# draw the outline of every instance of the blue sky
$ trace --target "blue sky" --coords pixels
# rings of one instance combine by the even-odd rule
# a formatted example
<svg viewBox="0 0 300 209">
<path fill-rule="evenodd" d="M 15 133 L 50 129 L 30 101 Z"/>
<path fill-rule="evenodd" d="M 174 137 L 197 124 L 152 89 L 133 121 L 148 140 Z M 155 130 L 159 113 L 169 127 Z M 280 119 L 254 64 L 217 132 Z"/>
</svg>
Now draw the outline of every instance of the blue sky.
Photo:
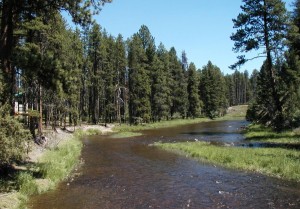
<svg viewBox="0 0 300 209">
<path fill-rule="evenodd" d="M 241 12 L 240 7 L 242 0 L 189 0 L 185 1 L 179 0 L 113 0 L 112 4 L 106 4 L 103 8 L 99 15 L 95 16 L 96 21 L 111 34 L 115 36 L 122 34 L 125 40 L 138 31 L 141 25 L 146 25 L 155 39 L 157 47 L 161 41 L 167 49 L 173 46 L 176 48 L 178 56 L 181 56 L 181 52 L 185 49 L 189 62 L 194 62 L 198 69 L 203 67 L 209 60 L 220 68 L 223 73 L 232 73 L 228 66 L 234 63 L 237 55 L 232 51 L 233 43 L 230 39 L 230 35 L 234 32 L 232 20 Z M 240 69 L 242 71 L 247 70 L 251 73 L 253 69 L 259 69 L 263 60 L 256 60 L 248 63 Z M 286 5 L 289 6 L 294 0 L 286 0 Z"/>
</svg>

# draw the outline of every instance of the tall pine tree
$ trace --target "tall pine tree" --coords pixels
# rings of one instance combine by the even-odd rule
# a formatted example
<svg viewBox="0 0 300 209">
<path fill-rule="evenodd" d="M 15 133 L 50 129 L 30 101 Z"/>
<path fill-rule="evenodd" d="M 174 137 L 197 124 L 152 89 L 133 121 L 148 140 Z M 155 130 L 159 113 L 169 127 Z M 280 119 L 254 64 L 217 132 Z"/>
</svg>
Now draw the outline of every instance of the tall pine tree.
<svg viewBox="0 0 300 209">
<path fill-rule="evenodd" d="M 129 74 L 129 111 L 130 123 L 150 122 L 151 116 L 151 106 L 150 102 L 151 88 L 150 83 L 149 76 L 146 70 L 147 61 L 147 57 L 145 52 L 143 48 L 143 43 L 140 37 L 135 33 L 130 41 L 129 46 L 128 56 Z"/>
<path fill-rule="evenodd" d="M 188 100 L 189 104 L 188 109 L 188 117 L 190 117 L 194 118 L 200 116 L 201 109 L 201 105 L 199 95 L 199 88 L 198 90 L 199 84 L 199 79 L 198 74 L 196 70 L 196 67 L 193 62 L 189 65 L 188 72 L 188 84 L 187 88 L 188 94 Z"/>
<path fill-rule="evenodd" d="M 278 58 L 278 54 L 282 53 L 282 50 L 284 46 L 283 42 L 286 35 L 287 15 L 284 3 L 280 0 L 243 0 L 243 4 L 241 7 L 242 11 L 234 21 L 234 28 L 238 29 L 230 38 L 235 42 L 234 47 L 234 52 L 242 52 L 242 53 L 263 48 L 262 51 L 266 59 L 265 69 L 268 74 L 269 84 L 270 84 L 265 91 L 271 91 L 272 95 L 269 102 L 275 107 L 270 109 L 270 110 L 274 116 L 271 121 L 274 128 L 278 130 L 282 129 L 283 113 L 283 106 L 279 91 L 280 85 L 278 82 L 276 69 L 274 65 Z M 235 68 L 254 58 L 246 58 L 244 54 L 238 57 L 238 62 L 230 67 Z"/>
</svg>

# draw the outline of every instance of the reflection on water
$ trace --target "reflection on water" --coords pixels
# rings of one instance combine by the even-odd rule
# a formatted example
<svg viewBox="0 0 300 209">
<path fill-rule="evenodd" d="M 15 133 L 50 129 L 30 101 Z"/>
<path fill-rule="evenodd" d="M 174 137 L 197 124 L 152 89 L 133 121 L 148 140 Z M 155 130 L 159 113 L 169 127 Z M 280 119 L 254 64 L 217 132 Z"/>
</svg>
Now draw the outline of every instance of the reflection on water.
<svg viewBox="0 0 300 209">
<path fill-rule="evenodd" d="M 64 182 L 54 191 L 33 198 L 29 204 L 31 208 L 52 208 L 61 209 L 72 208 L 99 209 L 138 208 L 299 208 L 300 202 L 300 185 L 258 175 L 224 169 L 194 161 L 175 154 L 166 152 L 148 145 L 157 141 L 191 141 L 195 139 L 216 142 L 236 143 L 242 141 L 243 137 L 239 134 L 240 128 L 246 122 L 240 121 L 223 121 L 184 126 L 175 128 L 168 128 L 157 130 L 146 131 L 144 136 L 125 139 L 109 139 L 109 137 L 90 137 L 83 140 L 85 145 L 82 156 L 85 162 L 81 169 L 82 175 L 71 182 Z"/>
</svg>

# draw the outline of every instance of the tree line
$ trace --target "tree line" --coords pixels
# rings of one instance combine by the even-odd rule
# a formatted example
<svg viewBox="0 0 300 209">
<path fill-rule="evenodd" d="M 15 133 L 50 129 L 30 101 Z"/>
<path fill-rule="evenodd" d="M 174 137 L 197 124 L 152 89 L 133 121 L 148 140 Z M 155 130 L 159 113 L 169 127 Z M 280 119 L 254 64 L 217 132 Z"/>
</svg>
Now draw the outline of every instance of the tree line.
<svg viewBox="0 0 300 209">
<path fill-rule="evenodd" d="M 139 31 L 127 40 L 123 40 L 122 34 L 114 37 L 98 24 L 94 22 L 85 22 L 80 29 L 71 30 L 56 7 L 51 9 L 51 16 L 35 7 L 29 10 L 24 4 L 24 10 L 18 14 L 21 21 L 13 25 L 13 39 L 11 53 L 7 61 L 2 55 L 1 82 L 1 106 L 7 104 L 11 114 L 21 114 L 30 117 L 23 117 L 23 121 L 29 128 L 31 132 L 35 137 L 35 128 L 41 135 L 43 124 L 54 128 L 58 126 L 75 125 L 83 121 L 95 124 L 116 122 L 133 124 L 153 122 L 178 118 L 193 118 L 203 116 L 212 118 L 224 115 L 228 106 L 247 103 L 250 99 L 248 73 L 243 74 L 237 71 L 232 75 L 224 76 L 219 68 L 210 62 L 201 69 L 197 69 L 193 63 L 189 63 L 185 51 L 179 57 L 174 46 L 168 51 L 162 43 L 156 46 L 155 40 L 147 26 L 142 25 Z M 2 15 L 11 2 L 1 1 Z M 1 19 L 1 25 L 8 24 Z M 2 32 L 2 36 L 7 35 Z"/>
<path fill-rule="evenodd" d="M 114 37 L 99 25 L 91 20 L 92 13 L 100 11 L 102 5 L 111 1 L 70 1 L 64 0 L 50 1 L 25 1 L 19 4 L 15 1 L 1 0 L 0 4 L 1 24 L 1 36 L 0 47 L 1 51 L 0 98 L 1 107 L 8 106 L 3 112 L 13 115 L 17 113 L 26 114 L 24 122 L 34 136 L 36 127 L 41 135 L 43 125 L 55 127 L 60 126 L 75 125 L 83 121 L 94 123 L 109 123 L 114 122 L 135 124 L 182 118 L 208 117 L 212 118 L 224 115 L 228 106 L 251 103 L 248 113 L 248 119 L 269 125 L 279 130 L 285 127 L 296 126 L 299 122 L 299 74 L 298 65 L 299 49 L 298 45 L 299 29 L 299 2 L 295 1 L 295 9 L 291 16 L 286 10 L 284 2 L 277 0 L 243 0 L 242 11 L 233 22 L 237 31 L 231 37 L 235 44 L 233 49 L 237 52 L 247 52 L 262 47 L 266 61 L 260 70 L 252 73 L 235 71 L 230 75 L 223 75 L 219 67 L 210 62 L 198 69 L 193 62 L 189 63 L 184 50 L 179 56 L 174 46 L 167 50 L 162 42 L 157 45 L 147 26 L 142 25 L 139 31 L 126 40 L 120 35 Z M 65 10 L 70 13 L 75 23 L 80 24 L 80 29 L 71 29 L 61 15 L 60 10 Z M 252 59 L 241 55 L 236 63 L 230 67 L 235 68 Z"/>
<path fill-rule="evenodd" d="M 300 32 L 299 34 L 300 20 L 300 1 L 296 0 L 293 5 L 294 8 L 292 12 L 287 12 L 284 1 L 278 0 L 261 0 L 257 1 L 251 0 L 244 0 L 241 8 L 242 12 L 233 21 L 236 32 L 232 34 L 231 38 L 234 42 L 234 51 L 240 53 L 237 62 L 231 66 L 233 69 L 242 65 L 246 62 L 259 57 L 265 58 L 265 62 L 259 71 L 253 73 L 257 74 L 253 78 L 254 88 L 255 92 L 253 100 L 248 110 L 247 119 L 259 123 L 273 127 L 276 131 L 281 131 L 287 128 L 299 127 L 300 123 L 300 108 L 299 104 L 300 94 L 300 78 L 299 57 L 300 53 L 299 42 Z M 250 57 L 246 56 L 247 51 L 258 51 L 257 57 Z"/>
<path fill-rule="evenodd" d="M 291 13 L 287 12 L 284 1 L 279 0 L 242 0 L 241 13 L 233 21 L 236 31 L 231 37 L 234 43 L 234 51 L 240 54 L 236 63 L 230 67 L 236 71 L 229 75 L 224 75 L 219 67 L 210 62 L 198 69 L 193 62 L 189 62 L 185 51 L 178 53 L 174 47 L 167 49 L 162 42 L 157 45 L 148 27 L 144 25 L 128 39 L 124 40 L 121 34 L 115 38 L 92 19 L 92 15 L 99 12 L 104 4 L 112 0 L 62 0 L 44 1 L 36 0 L 26 1 L 0 0 L 0 117 L 1 153 L 8 149 L 16 151 L 18 147 L 21 154 L 25 152 L 24 139 L 30 139 L 30 131 L 31 136 L 42 135 L 44 126 L 49 126 L 53 128 L 79 124 L 85 122 L 96 124 L 114 122 L 136 124 L 183 118 L 207 117 L 214 118 L 226 114 L 226 107 L 243 104 L 250 104 L 246 119 L 269 126 L 279 131 L 300 126 L 299 83 L 300 79 L 299 54 L 300 0 L 295 0 L 294 9 Z M 241 72 L 237 70 L 244 63 L 257 57 L 246 57 L 246 53 L 253 50 L 259 50 L 258 57 L 264 57 L 265 61 L 262 67 L 249 75 L 248 71 Z M 61 11 L 67 11 L 76 25 L 76 29 L 71 28 L 61 15 Z M 23 126 L 10 117 L 19 118 Z M 7 162 L 2 155 L 1 162 Z"/>
</svg>

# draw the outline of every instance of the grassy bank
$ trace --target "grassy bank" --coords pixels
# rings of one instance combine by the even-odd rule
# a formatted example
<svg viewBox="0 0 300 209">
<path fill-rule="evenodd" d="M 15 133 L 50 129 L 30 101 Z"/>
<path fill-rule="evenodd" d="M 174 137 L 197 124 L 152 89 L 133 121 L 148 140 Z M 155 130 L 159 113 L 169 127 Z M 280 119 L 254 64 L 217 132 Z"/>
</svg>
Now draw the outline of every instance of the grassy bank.
<svg viewBox="0 0 300 209">
<path fill-rule="evenodd" d="M 197 118 L 195 119 L 177 119 L 166 121 L 162 121 L 153 123 L 149 123 L 137 125 L 131 125 L 123 124 L 120 126 L 115 126 L 113 130 L 117 132 L 136 132 L 140 131 L 153 129 L 160 128 L 165 128 L 172 127 L 189 124 L 195 124 L 197 123 L 211 121 L 210 119 L 206 118 Z"/>
<path fill-rule="evenodd" d="M 271 128 L 264 127 L 260 125 L 250 125 L 244 132 L 247 141 L 279 145 L 278 148 L 253 148 L 231 147 L 225 147 L 213 145 L 207 142 L 194 142 L 172 143 L 158 143 L 155 145 L 161 148 L 167 150 L 190 156 L 201 161 L 214 164 L 228 168 L 256 172 L 288 180 L 300 181 L 300 151 L 292 148 L 299 145 L 300 145 L 300 129 L 292 130 L 279 133 L 274 132 Z M 229 120 L 241 118 L 244 118 L 248 106 L 237 106 L 228 109 L 228 114 L 224 117 L 216 120 Z"/>
<path fill-rule="evenodd" d="M 115 126 L 113 130 L 117 133 L 115 138 L 122 138 L 136 136 L 142 135 L 139 132 L 146 130 L 161 128 L 166 128 L 180 126 L 182 125 L 195 124 L 203 122 L 215 121 L 228 120 L 240 120 L 245 119 L 245 118 L 246 113 L 248 105 L 239 105 L 241 106 L 237 106 L 231 107 L 229 108 L 227 114 L 224 116 L 219 118 L 215 118 L 214 120 L 207 118 L 184 119 L 176 119 L 167 121 L 163 121 L 152 123 L 143 124 L 137 125 L 131 125 L 123 124 L 120 126 Z"/>
<path fill-rule="evenodd" d="M 25 165 L 27 169 L 23 169 L 15 173 L 14 177 L 11 179 L 9 184 L 12 185 L 14 192 L 9 192 L 5 198 L 1 199 L 0 204 L 1 209 L 7 208 L 11 209 L 18 208 L 26 208 L 26 203 L 28 199 L 31 195 L 37 195 L 54 188 L 60 181 L 65 180 L 74 169 L 80 162 L 80 156 L 82 148 L 82 141 L 79 139 L 85 135 L 99 134 L 99 130 L 90 130 L 90 129 L 84 132 L 80 130 L 76 131 L 71 138 L 67 139 L 62 142 L 55 148 L 47 150 L 39 159 L 37 163 Z M 6 185 L 2 185 L 3 187 L 8 186 Z"/>
<path fill-rule="evenodd" d="M 140 136 L 142 135 L 142 133 L 136 132 L 125 132 L 127 131 L 123 132 L 122 131 L 115 133 L 110 137 L 113 138 L 117 139 L 120 138 L 126 138 Z"/>
<path fill-rule="evenodd" d="M 279 148 L 264 148 L 254 149 L 235 147 L 223 147 L 212 145 L 206 142 L 185 142 L 183 143 L 164 143 L 166 144 L 159 143 L 155 145 L 161 148 L 186 155 L 187 155 L 202 161 L 223 166 L 227 168 L 256 172 L 288 180 L 300 181 L 300 152 L 295 150 L 290 150 Z"/>
<path fill-rule="evenodd" d="M 114 138 L 124 138 L 138 136 L 142 135 L 140 132 L 144 130 L 148 130 L 152 129 L 163 128 L 174 127 L 182 125 L 192 124 L 196 124 L 201 122 L 205 122 L 212 121 L 211 119 L 205 118 L 198 118 L 194 119 L 176 119 L 167 121 L 163 121 L 152 123 L 142 124 L 138 125 L 134 125 L 122 124 L 121 126 L 117 126 L 117 125 L 113 128 L 113 132 L 117 132 L 111 136 Z"/>
<path fill-rule="evenodd" d="M 230 107 L 228 108 L 227 113 L 225 116 L 215 119 L 218 120 L 244 120 L 245 118 L 248 107 L 248 105 L 238 105 L 240 106 L 236 106 Z"/>
<path fill-rule="evenodd" d="M 271 128 L 265 127 L 261 125 L 253 125 L 255 124 L 248 126 L 246 130 L 244 132 L 246 139 L 247 140 L 255 142 L 284 144 L 300 144 L 300 129 L 298 129 L 286 131 L 279 133 L 274 132 Z"/>
</svg>

